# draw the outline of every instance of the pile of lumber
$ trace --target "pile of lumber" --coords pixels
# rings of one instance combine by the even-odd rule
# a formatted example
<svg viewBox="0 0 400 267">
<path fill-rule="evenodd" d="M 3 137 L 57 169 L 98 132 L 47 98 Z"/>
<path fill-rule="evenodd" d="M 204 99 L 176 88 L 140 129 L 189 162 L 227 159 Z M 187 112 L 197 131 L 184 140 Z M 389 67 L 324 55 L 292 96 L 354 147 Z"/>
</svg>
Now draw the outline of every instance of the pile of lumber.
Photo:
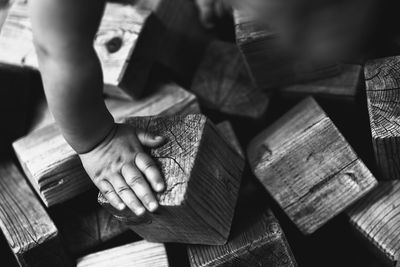
<svg viewBox="0 0 400 267">
<path fill-rule="evenodd" d="M 234 22 L 230 29 L 236 33 L 236 40 L 223 41 L 200 25 L 194 3 L 184 0 L 150 0 L 139 6 L 125 3 L 107 3 L 94 45 L 104 73 L 104 100 L 115 120 L 166 137 L 165 143 L 148 151 L 162 172 L 167 189 L 155 195 L 160 205 L 156 212 L 137 216 L 128 208 L 117 210 L 98 191 L 84 170 L 77 153 L 66 142 L 48 109 L 42 90 L 26 0 L 17 0 L 2 11 L 4 19 L 0 32 L 0 83 L 4 89 L 0 98 L 0 118 L 6 127 L 0 131 L 0 148 L 5 151 L 0 157 L 0 253 L 6 266 L 180 266 L 203 267 L 212 266 L 337 266 L 344 261 L 340 253 L 347 253 L 345 266 L 396 266 L 400 250 L 400 182 L 400 148 L 397 141 L 400 137 L 400 56 L 369 60 L 364 65 L 345 62 L 304 62 L 287 55 L 281 45 L 279 35 L 240 10 L 234 10 Z"/>
</svg>

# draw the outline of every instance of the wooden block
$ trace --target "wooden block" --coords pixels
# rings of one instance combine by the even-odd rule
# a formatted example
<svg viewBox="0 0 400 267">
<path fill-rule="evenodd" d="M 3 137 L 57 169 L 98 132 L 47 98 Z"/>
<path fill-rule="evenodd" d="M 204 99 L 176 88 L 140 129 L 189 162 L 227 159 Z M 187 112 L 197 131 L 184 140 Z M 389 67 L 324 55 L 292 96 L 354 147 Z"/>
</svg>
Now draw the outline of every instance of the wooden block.
<svg viewBox="0 0 400 267">
<path fill-rule="evenodd" d="M 114 218 L 114 216 L 98 205 L 95 194 L 84 194 L 52 211 L 51 215 L 55 222 L 63 239 L 63 242 L 67 250 L 74 255 L 82 255 L 86 252 L 116 237 L 120 236 L 128 231 L 128 228 L 121 222 Z"/>
<path fill-rule="evenodd" d="M 161 40 L 163 30 L 161 24 L 149 11 L 138 9 L 130 5 L 126 5 L 114 3 L 107 3 L 102 20 L 94 42 L 94 47 L 99 57 L 103 69 L 104 83 L 109 86 L 105 86 L 105 92 L 114 95 L 125 97 L 131 97 L 139 95 L 144 88 L 151 68 L 155 60 Z M 33 44 L 33 40 L 30 21 L 28 14 L 27 1 L 23 0 L 17 0 L 10 10 L 7 18 L 0 33 L 0 49 L 2 52 L 0 56 L 0 62 L 23 67 L 38 68 L 37 58 Z"/>
<path fill-rule="evenodd" d="M 70 147 L 62 136 L 55 124 L 51 124 L 27 135 L 13 143 L 14 149 L 26 175 L 37 192 L 41 197 L 46 206 L 51 206 L 55 204 L 63 202 L 76 196 L 92 187 L 92 183 L 86 174 L 75 151 Z M 154 94 L 140 100 L 134 101 L 111 99 L 105 102 L 117 122 L 121 122 L 125 116 L 148 116 L 161 114 L 170 115 L 179 113 L 183 114 L 194 113 L 198 113 L 199 110 L 195 96 L 189 93 L 174 84 L 169 84 L 158 87 Z"/>
<path fill-rule="evenodd" d="M 228 121 L 224 121 L 216 125 L 217 128 L 220 132 L 221 136 L 225 137 L 226 141 L 230 144 L 231 144 L 238 154 L 244 158 L 244 155 L 243 150 L 232 127 L 231 123 Z"/>
<path fill-rule="evenodd" d="M 399 131 L 400 115 L 400 107 L 397 105 L 400 100 L 400 84 L 398 80 L 398 69 L 400 65 L 400 57 L 390 57 L 370 61 L 365 64 L 365 74 L 368 106 L 372 136 L 376 162 L 382 179 L 390 180 L 393 179 L 400 179 L 400 156 L 397 151 L 399 147 L 398 141 L 400 137 Z"/>
<path fill-rule="evenodd" d="M 297 266 L 296 262 L 290 248 L 283 231 L 277 220 L 269 208 L 265 208 L 262 210 L 247 207 L 243 207 L 235 217 L 230 237 L 227 244 L 220 246 L 188 245 L 188 253 L 191 267 L 201 267 L 234 266 L 238 267 L 257 266 L 267 266 L 271 267 L 282 266 Z"/>
<path fill-rule="evenodd" d="M 201 60 L 208 43 L 214 35 L 200 24 L 198 13 L 198 9 L 195 5 L 194 1 L 180 0 L 169 1 L 163 0 L 147 0 L 140 3 L 153 11 L 154 15 L 162 22 L 165 32 L 158 60 L 161 64 L 168 68 L 176 77 L 186 85 L 190 85 L 193 76 Z"/>
<path fill-rule="evenodd" d="M 237 47 L 233 44 L 218 41 L 214 41 L 209 44 L 191 85 L 191 90 L 206 107 L 231 115 L 236 115 L 256 119 L 262 118 L 265 114 L 269 102 L 269 98 L 267 94 L 254 86 L 247 70 L 243 59 Z"/>
<path fill-rule="evenodd" d="M 141 241 L 122 246 L 91 254 L 77 260 L 77 267 L 108 267 L 112 266 L 119 267 L 129 267 L 133 266 L 144 267 L 168 267 L 169 265 L 165 246 L 162 244 L 152 243 L 145 241 Z"/>
<path fill-rule="evenodd" d="M 213 125 L 205 116 L 199 114 L 187 116 L 165 117 L 130 118 L 127 122 L 139 129 L 145 128 L 154 133 L 166 137 L 168 141 L 161 147 L 152 149 L 150 153 L 159 165 L 162 171 L 166 184 L 166 190 L 157 196 L 160 206 L 159 211 L 138 217 L 127 208 L 121 212 L 113 208 L 101 194 L 99 198 L 99 203 L 106 207 L 119 219 L 123 221 L 133 230 L 145 239 L 152 242 L 174 242 L 196 244 L 224 244 L 227 240 L 235 207 L 243 169 L 244 161 L 219 133 Z"/>
<path fill-rule="evenodd" d="M 350 219 L 350 221 L 356 232 L 360 235 L 367 245 L 382 261 L 385 266 L 395 266 L 400 254 L 400 237 L 398 229 L 400 222 L 400 211 L 399 207 L 400 197 L 400 181 L 386 181 L 381 183 L 369 194 L 346 212 Z"/>
<path fill-rule="evenodd" d="M 21 266 L 49 267 L 58 266 L 73 266 L 64 252 L 58 236 L 58 231 L 55 225 L 33 193 L 22 175 L 16 167 L 11 162 L 3 162 L 0 166 L 0 227 Z"/>
<path fill-rule="evenodd" d="M 255 83 L 259 88 L 268 89 L 290 85 L 337 75 L 340 71 L 338 64 L 329 62 L 316 62 L 301 60 L 290 54 L 285 49 L 277 32 L 265 25 L 262 25 L 250 15 L 247 12 L 235 10 L 234 15 L 235 19 L 236 39 L 238 45 L 246 61 Z"/>
<path fill-rule="evenodd" d="M 287 96 L 305 96 L 310 95 L 323 97 L 333 99 L 340 99 L 353 101 L 357 95 L 362 73 L 362 65 L 346 64 L 341 65 L 342 71 L 337 75 L 332 77 L 301 84 L 298 84 L 282 88 L 279 91 L 282 95 Z"/>
<path fill-rule="evenodd" d="M 304 234 L 311 234 L 324 224 L 373 188 L 378 183 L 373 176 L 356 154 L 329 118 L 311 97 L 303 101 L 268 128 L 258 135 L 250 144 L 248 148 L 248 157 L 253 172 L 272 196 L 278 203 L 289 217 Z"/>
</svg>

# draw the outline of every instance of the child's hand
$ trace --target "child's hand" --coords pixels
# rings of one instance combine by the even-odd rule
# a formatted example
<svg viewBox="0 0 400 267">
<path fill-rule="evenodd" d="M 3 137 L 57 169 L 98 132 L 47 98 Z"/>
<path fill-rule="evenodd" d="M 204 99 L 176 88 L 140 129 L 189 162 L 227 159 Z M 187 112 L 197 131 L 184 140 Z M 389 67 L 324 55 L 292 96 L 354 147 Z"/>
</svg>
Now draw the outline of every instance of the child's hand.
<svg viewBox="0 0 400 267">
<path fill-rule="evenodd" d="M 209 28 L 213 27 L 214 25 L 214 21 L 217 19 L 222 17 L 228 13 L 231 9 L 227 2 L 229 1 L 227 0 L 195 0 L 196 4 L 199 10 L 200 15 L 200 19 L 204 27 Z"/>
<path fill-rule="evenodd" d="M 150 156 L 143 152 L 142 146 L 155 147 L 161 145 L 165 140 L 161 137 L 156 137 L 148 133 L 134 129 L 132 126 L 125 124 L 116 124 L 114 128 L 104 141 L 91 151 L 80 155 L 81 160 L 84 167 L 89 176 L 107 200 L 116 208 L 120 210 L 124 209 L 126 204 L 137 216 L 143 215 L 147 209 L 152 212 L 158 208 L 158 203 L 153 193 L 163 191 L 165 186 L 160 171 Z"/>
</svg>

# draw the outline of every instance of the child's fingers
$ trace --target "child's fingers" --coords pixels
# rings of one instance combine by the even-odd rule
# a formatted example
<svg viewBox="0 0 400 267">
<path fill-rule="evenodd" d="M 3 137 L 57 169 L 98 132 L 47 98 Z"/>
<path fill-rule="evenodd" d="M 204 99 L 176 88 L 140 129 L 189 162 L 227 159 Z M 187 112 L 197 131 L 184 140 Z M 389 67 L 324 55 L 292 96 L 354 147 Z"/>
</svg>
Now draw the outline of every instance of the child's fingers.
<svg viewBox="0 0 400 267">
<path fill-rule="evenodd" d="M 136 165 L 140 171 L 144 174 L 154 190 L 154 191 L 158 192 L 162 192 L 165 188 L 165 186 L 161 173 L 159 169 L 151 157 L 145 153 L 141 152 L 139 152 L 135 160 Z"/>
<path fill-rule="evenodd" d="M 125 205 L 121 199 L 114 190 L 113 186 L 107 181 L 105 180 L 100 180 L 96 185 L 105 198 L 106 198 L 113 207 L 119 210 L 123 210 L 126 206 Z"/>
<path fill-rule="evenodd" d="M 143 204 L 146 208 L 148 210 L 151 212 L 155 211 L 158 207 L 158 203 L 154 196 L 152 191 L 149 185 L 137 167 L 132 164 L 127 164 L 121 169 L 121 173 L 129 187 L 132 189 L 136 196 Z"/>
<path fill-rule="evenodd" d="M 132 190 L 126 182 L 122 177 L 121 175 L 117 174 L 110 178 L 110 181 L 113 186 L 115 190 L 115 191 L 126 205 L 138 216 L 142 216 L 145 212 L 146 211 L 142 204 L 138 199 Z"/>
<path fill-rule="evenodd" d="M 200 19 L 204 27 L 208 28 L 212 28 L 214 26 L 213 22 L 214 16 L 214 0 L 196 0 L 196 3 L 199 9 L 200 17 Z"/>
<path fill-rule="evenodd" d="M 162 136 L 156 136 L 146 131 L 138 130 L 136 133 L 137 136 L 142 145 L 149 147 L 157 147 L 161 145 L 165 140 Z"/>
</svg>

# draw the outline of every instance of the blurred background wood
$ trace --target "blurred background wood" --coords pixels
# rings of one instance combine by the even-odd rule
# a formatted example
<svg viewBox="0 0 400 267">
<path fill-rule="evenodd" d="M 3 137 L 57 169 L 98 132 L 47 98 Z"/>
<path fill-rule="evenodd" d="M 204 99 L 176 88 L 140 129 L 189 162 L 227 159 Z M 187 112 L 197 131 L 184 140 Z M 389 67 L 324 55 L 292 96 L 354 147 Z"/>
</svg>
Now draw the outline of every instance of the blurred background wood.
<svg viewBox="0 0 400 267">
<path fill-rule="evenodd" d="M 196 72 L 190 89 L 198 98 L 201 104 L 210 109 L 217 110 L 222 113 L 244 117 L 256 120 L 261 120 L 265 115 L 269 101 L 269 96 L 253 85 L 240 52 L 234 44 L 218 41 L 212 41 L 208 45 L 201 62 Z"/>
<path fill-rule="evenodd" d="M 94 42 L 94 46 L 96 50 L 103 68 L 104 83 L 109 85 L 105 87 L 105 92 L 112 95 L 123 97 L 134 97 L 140 95 L 144 89 L 151 69 L 157 56 L 162 35 L 162 27 L 159 21 L 148 11 L 135 8 L 130 5 L 114 3 L 108 3 L 105 9 L 102 21 Z M 30 21 L 28 14 L 27 2 L 23 0 L 16 0 L 10 9 L 1 31 L 0 38 L 0 62 L 11 65 L 36 69 L 38 68 L 37 58 L 33 44 L 33 39 Z"/>
<path fill-rule="evenodd" d="M 235 10 L 234 15 L 235 19 L 236 39 L 238 45 L 246 61 L 254 82 L 260 89 L 272 89 L 278 87 L 305 82 L 337 75 L 340 71 L 338 64 L 333 62 L 325 62 L 309 61 L 297 58 L 285 49 L 279 34 L 272 29 L 258 21 L 246 11 L 239 10 Z"/>
</svg>

